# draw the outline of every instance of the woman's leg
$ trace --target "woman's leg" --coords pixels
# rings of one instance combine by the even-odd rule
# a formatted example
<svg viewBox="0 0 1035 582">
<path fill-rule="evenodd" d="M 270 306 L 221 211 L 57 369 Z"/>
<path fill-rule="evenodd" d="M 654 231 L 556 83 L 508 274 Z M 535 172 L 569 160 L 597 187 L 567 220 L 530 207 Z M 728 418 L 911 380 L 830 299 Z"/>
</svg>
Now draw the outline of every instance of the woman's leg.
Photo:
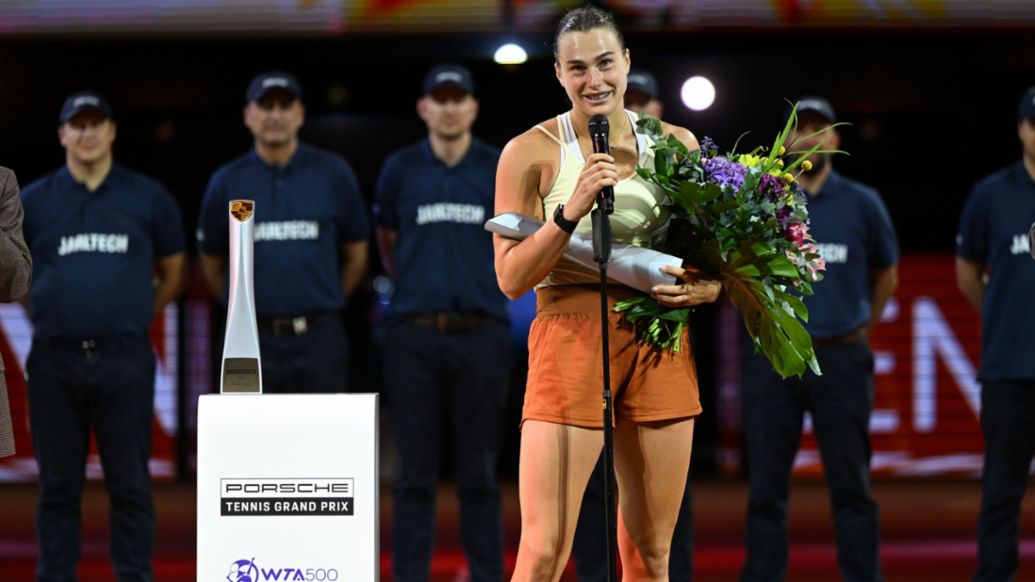
<svg viewBox="0 0 1035 582">
<path fill-rule="evenodd" d="M 590 475 L 600 454 L 602 443 L 602 431 L 527 419 L 523 425 L 521 438 L 519 486 L 522 527 L 516 567 L 512 581 L 533 582 L 558 581 L 568 559 L 583 494 Z"/>
<path fill-rule="evenodd" d="M 623 580 L 667 582 L 671 539 L 678 516 L 687 477 L 693 436 L 694 418 L 646 423 L 619 422 L 615 429 L 615 459 L 620 508 L 625 532 L 637 552 L 629 557 L 629 543 L 620 544 L 623 561 Z"/>
</svg>

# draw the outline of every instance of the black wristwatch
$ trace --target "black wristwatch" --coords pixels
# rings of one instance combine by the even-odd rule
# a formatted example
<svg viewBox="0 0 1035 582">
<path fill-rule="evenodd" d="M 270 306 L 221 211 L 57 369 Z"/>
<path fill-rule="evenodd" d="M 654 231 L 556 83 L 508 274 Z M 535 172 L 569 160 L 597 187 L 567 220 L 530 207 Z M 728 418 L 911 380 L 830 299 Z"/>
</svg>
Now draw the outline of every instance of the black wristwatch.
<svg viewBox="0 0 1035 582">
<path fill-rule="evenodd" d="M 555 224 L 568 234 L 572 234 L 578 225 L 578 222 L 569 220 L 564 217 L 563 212 L 564 204 L 558 204 L 553 215 L 553 220 Z"/>
</svg>

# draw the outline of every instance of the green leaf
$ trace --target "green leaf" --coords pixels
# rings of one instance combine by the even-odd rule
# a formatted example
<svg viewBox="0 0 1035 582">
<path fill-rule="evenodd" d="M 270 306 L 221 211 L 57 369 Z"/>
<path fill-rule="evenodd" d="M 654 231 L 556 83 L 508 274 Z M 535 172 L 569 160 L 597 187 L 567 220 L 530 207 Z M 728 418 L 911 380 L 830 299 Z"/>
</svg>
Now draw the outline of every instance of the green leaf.
<svg viewBox="0 0 1035 582">
<path fill-rule="evenodd" d="M 768 269 L 772 274 L 785 277 L 798 278 L 799 274 L 797 269 L 784 254 L 777 254 L 768 259 L 766 265 Z"/>
<path fill-rule="evenodd" d="M 807 323 L 808 322 L 809 314 L 807 309 L 803 302 L 797 297 L 788 293 L 780 293 L 780 298 L 789 305 L 798 318 Z"/>
</svg>

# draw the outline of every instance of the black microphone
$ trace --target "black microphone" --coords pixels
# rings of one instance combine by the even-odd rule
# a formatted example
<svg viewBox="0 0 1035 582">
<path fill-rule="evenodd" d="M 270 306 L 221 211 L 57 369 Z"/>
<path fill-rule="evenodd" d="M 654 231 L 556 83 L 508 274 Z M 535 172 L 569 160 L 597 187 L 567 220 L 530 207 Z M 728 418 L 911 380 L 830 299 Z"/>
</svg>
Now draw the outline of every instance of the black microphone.
<svg viewBox="0 0 1035 582">
<path fill-rule="evenodd" d="M 591 117 L 589 121 L 589 133 L 593 147 L 594 153 L 609 153 L 609 123 L 607 117 L 600 114 Z M 600 199 L 598 203 L 609 214 L 613 212 L 614 204 L 614 188 L 609 186 L 602 189 L 599 195 Z"/>
</svg>

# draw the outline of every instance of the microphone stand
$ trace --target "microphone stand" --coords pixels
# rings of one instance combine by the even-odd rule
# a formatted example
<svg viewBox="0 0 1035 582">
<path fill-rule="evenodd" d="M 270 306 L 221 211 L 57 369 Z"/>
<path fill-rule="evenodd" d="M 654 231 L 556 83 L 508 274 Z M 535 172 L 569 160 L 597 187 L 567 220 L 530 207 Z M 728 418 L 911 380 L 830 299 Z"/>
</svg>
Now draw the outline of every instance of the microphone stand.
<svg viewBox="0 0 1035 582">
<path fill-rule="evenodd" d="M 602 360 L 603 370 L 603 388 L 602 395 L 604 442 L 604 494 L 606 529 L 606 557 L 608 564 L 608 582 L 617 582 L 616 562 L 617 548 L 616 540 L 617 536 L 616 494 L 614 466 L 614 445 L 609 343 L 609 317 L 607 285 L 607 265 L 610 260 L 612 248 L 612 226 L 610 217 L 614 209 L 613 193 L 610 197 L 602 192 L 598 198 L 597 206 L 591 213 L 594 260 L 598 263 L 600 280 Z"/>
</svg>

